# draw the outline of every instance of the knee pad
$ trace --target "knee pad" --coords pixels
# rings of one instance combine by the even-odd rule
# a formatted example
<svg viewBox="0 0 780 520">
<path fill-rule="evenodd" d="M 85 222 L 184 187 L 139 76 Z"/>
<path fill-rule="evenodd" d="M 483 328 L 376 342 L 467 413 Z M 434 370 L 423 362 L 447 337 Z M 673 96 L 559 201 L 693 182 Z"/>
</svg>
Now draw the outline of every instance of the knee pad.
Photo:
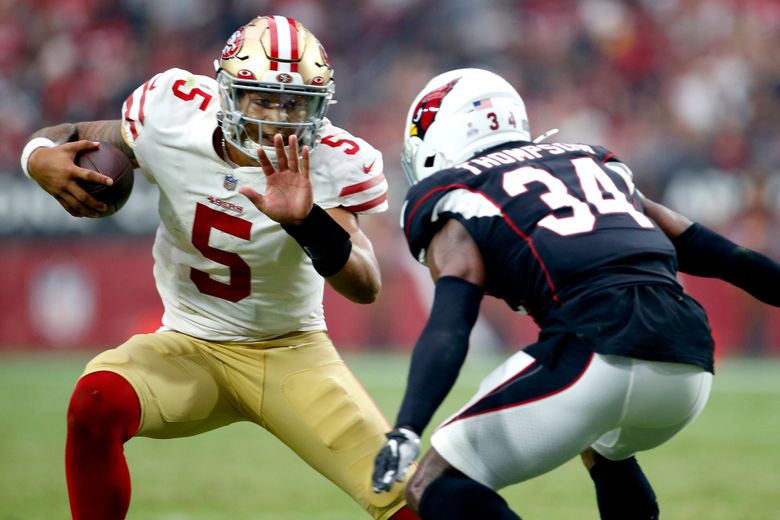
<svg viewBox="0 0 780 520">
<path fill-rule="evenodd" d="M 122 443 L 132 437 L 137 430 L 140 420 L 140 403 L 132 386 L 121 376 L 112 372 L 100 371 L 85 375 L 77 383 L 72 394 L 67 413 L 69 431 L 95 436 L 99 436 L 115 434 L 121 436 Z"/>
</svg>

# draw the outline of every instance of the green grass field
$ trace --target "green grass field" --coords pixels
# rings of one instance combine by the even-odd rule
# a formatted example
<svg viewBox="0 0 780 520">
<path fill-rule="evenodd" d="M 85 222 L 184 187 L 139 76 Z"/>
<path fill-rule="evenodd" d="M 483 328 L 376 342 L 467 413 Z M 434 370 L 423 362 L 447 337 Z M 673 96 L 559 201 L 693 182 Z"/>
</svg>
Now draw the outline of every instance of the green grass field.
<svg viewBox="0 0 780 520">
<path fill-rule="evenodd" d="M 366 518 L 362 510 L 336 488 L 306 466 L 275 439 L 257 426 L 240 424 L 193 438 L 163 441 L 138 438 L 125 445 L 134 485 L 130 519 L 173 520 L 271 519 L 276 520 L 334 520 Z M 667 445 L 638 457 L 657 492 L 664 520 L 780 520 L 780 361 L 733 361 L 720 362 L 712 397 L 702 416 Z M 65 429 L 64 415 L 71 388 L 89 354 L 68 357 L 53 355 L 5 355 L 0 358 L 0 520 L 69 519 L 63 468 Z M 573 520 L 598 518 L 590 480 L 578 461 L 573 461 L 546 476 L 501 491 L 524 519 Z M 348 355 L 347 360 L 383 409 L 392 417 L 400 400 L 408 358 L 400 356 Z M 497 358 L 470 358 L 458 384 L 437 417 L 437 421 L 456 408 L 473 392 L 479 380 L 498 362 Z"/>
</svg>

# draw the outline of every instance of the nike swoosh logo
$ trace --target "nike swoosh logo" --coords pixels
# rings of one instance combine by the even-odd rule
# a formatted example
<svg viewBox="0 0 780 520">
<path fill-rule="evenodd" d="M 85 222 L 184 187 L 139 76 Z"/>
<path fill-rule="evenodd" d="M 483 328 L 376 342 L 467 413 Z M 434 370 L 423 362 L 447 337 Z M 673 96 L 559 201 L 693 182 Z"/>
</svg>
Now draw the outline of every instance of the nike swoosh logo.
<svg viewBox="0 0 780 520">
<path fill-rule="evenodd" d="M 365 174 L 367 174 L 370 172 L 374 165 L 376 161 L 376 159 L 374 159 L 371 163 L 362 167 Z"/>
</svg>

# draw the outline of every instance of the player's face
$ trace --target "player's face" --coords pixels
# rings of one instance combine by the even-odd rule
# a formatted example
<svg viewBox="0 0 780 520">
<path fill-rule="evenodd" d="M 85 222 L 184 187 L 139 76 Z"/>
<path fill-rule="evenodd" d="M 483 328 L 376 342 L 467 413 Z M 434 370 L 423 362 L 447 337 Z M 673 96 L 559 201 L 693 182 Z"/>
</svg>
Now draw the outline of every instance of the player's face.
<svg viewBox="0 0 780 520">
<path fill-rule="evenodd" d="M 307 97 L 299 95 L 261 92 L 248 92 L 240 99 L 240 110 L 248 117 L 261 120 L 288 123 L 305 121 L 307 116 Z M 259 131 L 257 125 L 247 125 L 246 129 L 251 139 L 264 145 L 273 145 L 273 135 L 280 133 L 287 137 L 295 132 L 295 128 L 263 124 L 262 129 L 262 136 L 257 135 Z"/>
</svg>

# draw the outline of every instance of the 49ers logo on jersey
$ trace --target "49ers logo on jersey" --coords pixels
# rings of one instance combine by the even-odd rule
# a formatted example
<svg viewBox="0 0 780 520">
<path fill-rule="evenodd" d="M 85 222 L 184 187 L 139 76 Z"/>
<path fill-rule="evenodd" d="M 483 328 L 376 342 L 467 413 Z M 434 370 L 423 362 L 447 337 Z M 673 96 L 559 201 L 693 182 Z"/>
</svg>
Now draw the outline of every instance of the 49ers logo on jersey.
<svg viewBox="0 0 780 520">
<path fill-rule="evenodd" d="M 244 40 L 244 28 L 242 27 L 234 32 L 228 40 L 225 46 L 222 51 L 222 59 L 225 60 L 235 57 L 241 48 L 243 44 Z"/>
<path fill-rule="evenodd" d="M 430 92 L 423 97 L 415 108 L 413 113 L 411 127 L 409 131 L 411 136 L 416 136 L 422 139 L 429 128 L 435 119 L 444 97 L 449 93 L 460 78 L 456 78 L 445 85 Z"/>
</svg>

